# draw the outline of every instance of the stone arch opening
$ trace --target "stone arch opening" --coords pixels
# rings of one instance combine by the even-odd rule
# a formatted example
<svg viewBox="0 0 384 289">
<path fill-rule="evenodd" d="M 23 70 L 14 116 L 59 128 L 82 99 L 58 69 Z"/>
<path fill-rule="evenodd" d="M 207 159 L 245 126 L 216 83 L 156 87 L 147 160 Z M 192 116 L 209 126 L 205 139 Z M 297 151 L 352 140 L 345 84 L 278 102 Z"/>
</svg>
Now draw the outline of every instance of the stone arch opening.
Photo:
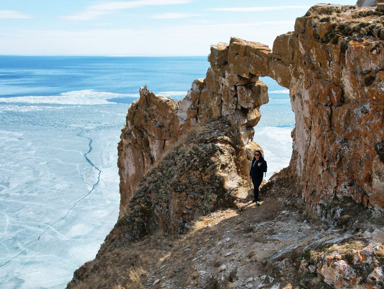
<svg viewBox="0 0 384 289">
<path fill-rule="evenodd" d="M 268 87 L 269 102 L 260 107 L 261 117 L 258 123 L 254 128 L 255 131 L 253 140 L 263 148 L 266 160 L 268 161 L 268 170 L 266 178 L 268 179 L 272 176 L 274 172 L 279 171 L 289 165 L 292 153 L 292 140 L 291 133 L 295 126 L 295 118 L 289 96 L 289 90 L 281 86 L 271 77 L 260 77 L 260 80 L 265 83 Z"/>
</svg>

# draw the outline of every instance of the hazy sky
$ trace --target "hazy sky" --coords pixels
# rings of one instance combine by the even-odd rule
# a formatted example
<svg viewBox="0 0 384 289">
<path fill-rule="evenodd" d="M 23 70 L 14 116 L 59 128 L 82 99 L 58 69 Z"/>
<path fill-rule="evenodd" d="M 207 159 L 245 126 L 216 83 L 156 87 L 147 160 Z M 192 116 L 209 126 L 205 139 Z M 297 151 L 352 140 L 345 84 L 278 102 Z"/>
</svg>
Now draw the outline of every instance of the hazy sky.
<svg viewBox="0 0 384 289">
<path fill-rule="evenodd" d="M 120 1 L 86 0 L 0 0 L 0 54 L 5 55 L 135 55 L 152 56 L 207 55 L 211 44 L 219 42 L 228 42 L 231 36 L 243 38 L 247 40 L 261 42 L 271 46 L 276 36 L 293 30 L 295 18 L 304 15 L 309 7 L 320 2 L 309 0 L 271 0 L 267 1 L 251 0 L 143 0 Z M 331 3 L 349 5 L 354 5 L 357 0 L 335 0 Z"/>
</svg>

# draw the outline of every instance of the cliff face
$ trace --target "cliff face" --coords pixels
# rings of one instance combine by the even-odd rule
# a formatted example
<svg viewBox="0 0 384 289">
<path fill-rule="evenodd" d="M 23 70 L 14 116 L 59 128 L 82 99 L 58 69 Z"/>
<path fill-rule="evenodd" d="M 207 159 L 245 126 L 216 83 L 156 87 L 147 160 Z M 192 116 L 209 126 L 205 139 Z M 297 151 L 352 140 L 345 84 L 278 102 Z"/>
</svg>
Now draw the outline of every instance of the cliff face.
<svg viewBox="0 0 384 289">
<path fill-rule="evenodd" d="M 293 134 L 293 154 L 290 166 L 297 181 L 297 185 L 310 210 L 316 210 L 320 215 L 332 201 L 350 197 L 367 207 L 373 207 L 382 211 L 384 207 L 384 169 L 383 154 L 384 124 L 383 120 L 384 104 L 383 79 L 384 59 L 384 30 L 381 22 L 382 14 L 372 9 L 358 10 L 354 7 L 318 5 L 310 9 L 306 16 L 297 19 L 294 33 L 280 36 L 276 39 L 273 52 L 281 57 L 281 63 L 290 71 L 284 82 L 289 89 L 293 109 L 295 113 L 296 125 Z"/>
<path fill-rule="evenodd" d="M 198 126 L 202 124 L 224 118 L 232 125 L 238 129 L 247 152 L 258 147 L 252 140 L 254 132 L 253 128 L 258 122 L 261 116 L 260 106 L 268 102 L 267 86 L 259 80 L 256 74 L 249 73 L 247 68 L 248 56 L 245 49 L 252 51 L 257 59 L 270 51 L 265 45 L 250 43 L 245 44 L 244 41 L 233 39 L 232 45 L 220 44 L 212 48 L 209 59 L 211 66 L 208 70 L 206 78 L 195 80 L 186 97 L 181 101 L 176 103 L 172 99 L 154 95 L 145 88 L 140 90 L 140 99 L 132 104 L 128 112 L 125 126 L 122 130 L 121 139 L 118 149 L 119 157 L 118 163 L 120 178 L 120 192 L 121 196 L 120 217 L 124 215 L 129 202 L 139 182 L 144 175 L 179 138 L 188 134 L 191 128 Z M 249 169 L 243 166 L 238 169 L 240 174 L 246 175 Z"/>
<path fill-rule="evenodd" d="M 210 64 L 206 78 L 194 81 L 186 97 L 180 103 L 168 98 L 156 96 L 145 88 L 140 90 L 140 99 L 133 104 L 129 110 L 119 145 L 119 162 L 121 204 L 119 221 L 107 238 L 96 259 L 78 270 L 69 287 L 85 286 L 89 277 L 101 271 L 107 259 L 118 262 L 117 267 L 126 265 L 118 256 L 122 246 L 127 250 L 139 241 L 143 244 L 160 231 L 172 235 L 184 234 L 199 217 L 219 209 L 237 207 L 241 212 L 249 191 L 248 166 L 251 156 L 250 151 L 258 147 L 252 140 L 254 127 L 260 119 L 260 106 L 268 102 L 267 87 L 259 80 L 259 76 L 270 76 L 289 90 L 296 123 L 292 134 L 293 140 L 292 157 L 289 167 L 273 177 L 262 190 L 273 197 L 269 206 L 279 203 L 280 208 L 276 215 L 285 216 L 283 208 L 291 204 L 297 196 L 308 214 L 326 218 L 335 217 L 343 230 L 337 232 L 321 223 L 301 239 L 291 239 L 291 244 L 267 259 L 287 262 L 291 279 L 305 288 L 324 288 L 322 280 L 337 288 L 375 288 L 384 284 L 382 265 L 384 253 L 379 243 L 366 250 L 371 241 L 378 242 L 384 237 L 379 220 L 384 211 L 384 41 L 383 12 L 373 8 L 358 9 L 354 6 L 318 5 L 311 8 L 305 16 L 296 20 L 295 31 L 276 37 L 272 51 L 265 45 L 232 38 L 229 44 L 220 43 L 211 47 Z M 272 235 L 260 242 L 260 246 L 269 240 L 291 238 L 295 233 L 280 234 L 266 228 L 261 233 Z M 368 250 L 377 255 L 368 262 L 353 261 L 351 267 L 347 264 L 354 255 L 359 256 Z M 294 273 L 299 267 L 310 275 L 318 274 L 323 280 L 301 279 Z M 285 222 L 296 222 L 297 230 L 307 230 L 306 220 L 295 217 Z M 214 285 L 224 289 L 234 277 L 229 273 L 225 282 Z M 338 257 L 333 252 L 333 244 L 343 242 Z M 204 278 L 191 276 L 185 283 L 191 285 Z M 372 212 L 376 212 L 375 229 L 371 223 Z M 316 235 L 316 240 L 307 237 L 321 230 L 324 234 Z M 117 274 L 121 281 L 134 280 Z M 313 250 L 317 255 L 308 257 L 308 250 Z M 304 259 L 298 266 L 296 256 Z M 278 225 L 275 230 L 283 230 L 284 226 Z M 271 222 L 271 229 L 280 217 Z M 177 278 L 169 271 L 169 278 Z M 264 253 L 257 258 L 268 258 Z M 275 200 L 283 194 L 285 199 Z M 302 209 L 290 208 L 293 212 Z"/>
<path fill-rule="evenodd" d="M 163 97 L 157 97 L 145 88 L 140 90 L 140 99 L 132 104 L 127 114 L 126 125 L 122 131 L 121 140 L 118 146 L 118 163 L 120 179 L 120 193 L 121 197 L 120 208 L 120 216 L 127 207 L 129 200 L 133 197 L 133 192 L 146 171 L 157 160 L 167 148 L 176 142 L 179 135 L 178 127 L 179 122 L 175 112 L 179 105 L 171 99 Z"/>
<path fill-rule="evenodd" d="M 235 207 L 235 200 L 247 199 L 249 188 L 246 175 L 240 173 L 244 161 L 248 162 L 247 157 L 244 153 L 244 144 L 241 137 L 240 131 L 229 122 L 222 119 L 203 124 L 197 128 L 191 129 L 187 135 L 181 139 L 161 158 L 157 162 L 153 169 L 147 172 L 140 182 L 124 213 L 108 236 L 99 254 L 112 248 L 129 244 L 155 232 L 160 229 L 167 233 L 175 235 L 185 233 L 194 221 L 199 217 L 223 208 Z"/>
<path fill-rule="evenodd" d="M 373 207 L 381 211 L 384 207 L 384 121 L 383 117 L 384 107 L 383 80 L 384 58 L 384 29 L 381 23 L 383 14 L 372 9 L 359 10 L 352 6 L 339 6 L 319 5 L 310 9 L 306 16 L 297 19 L 294 32 L 279 36 L 274 43 L 273 51 L 264 50 L 255 52 L 253 43 L 233 39 L 228 47 L 241 47 L 240 52 L 235 59 L 229 57 L 229 67 L 233 63 L 237 68 L 233 72 L 239 76 L 247 77 L 255 75 L 272 77 L 282 86 L 289 88 L 291 101 L 296 123 L 293 133 L 293 151 L 289 169 L 291 175 L 296 181 L 296 187 L 307 204 L 308 210 L 315 211 L 320 215 L 326 213 L 326 208 L 334 202 L 349 196 L 366 207 Z"/>
<path fill-rule="evenodd" d="M 384 90 L 384 29 L 382 25 L 382 13 L 372 9 L 358 9 L 354 6 L 317 5 L 309 10 L 306 16 L 296 19 L 295 31 L 277 37 L 272 51 L 265 45 L 233 38 L 229 45 L 222 43 L 212 47 L 209 59 L 211 65 L 204 80 L 196 80 L 184 100 L 179 103 L 163 98 L 156 98 L 146 90 L 142 90 L 140 100 L 131 107 L 127 117 L 127 124 L 122 133 L 122 139 L 119 145 L 119 164 L 121 180 L 121 213 L 127 205 L 139 180 L 168 147 L 173 144 L 180 135 L 184 134 L 195 125 L 224 117 L 240 129 L 244 143 L 248 145 L 253 135 L 253 128 L 261 117 L 259 107 L 268 101 L 266 86 L 258 80 L 258 76 L 270 76 L 283 86 L 289 88 L 296 124 L 293 133 L 293 154 L 289 169 L 309 209 L 320 214 L 334 200 L 350 197 L 367 207 L 384 209 L 384 124 L 383 120 Z"/>
</svg>

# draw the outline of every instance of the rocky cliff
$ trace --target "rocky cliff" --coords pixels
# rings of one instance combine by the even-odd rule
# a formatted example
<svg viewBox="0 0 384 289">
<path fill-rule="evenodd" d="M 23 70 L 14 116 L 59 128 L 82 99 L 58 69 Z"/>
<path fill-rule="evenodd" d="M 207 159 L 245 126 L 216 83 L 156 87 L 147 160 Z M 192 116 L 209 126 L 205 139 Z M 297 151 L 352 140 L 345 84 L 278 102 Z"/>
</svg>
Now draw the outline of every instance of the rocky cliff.
<svg viewBox="0 0 384 289">
<path fill-rule="evenodd" d="M 121 197 L 120 216 L 124 215 L 125 210 L 139 182 L 143 176 L 168 149 L 182 136 L 187 134 L 190 129 L 201 124 L 224 118 L 239 130 L 246 149 L 257 148 L 252 141 L 254 128 L 261 116 L 259 108 L 263 104 L 268 102 L 267 86 L 259 80 L 257 75 L 246 72 L 243 62 L 247 60 L 244 52 L 245 46 L 241 45 L 242 41 L 234 39 L 230 48 L 225 43 L 212 47 L 209 59 L 211 66 L 208 70 L 206 79 L 195 80 L 186 97 L 178 103 L 169 98 L 157 97 L 146 88 L 140 89 L 140 99 L 132 104 L 128 112 L 125 126 L 122 131 L 121 138 L 118 149 L 119 155 L 120 193 Z M 265 45 L 250 43 L 255 54 L 265 55 L 269 50 Z M 242 168 L 243 175 L 247 169 Z"/>
<path fill-rule="evenodd" d="M 211 65 L 204 80 L 196 80 L 185 99 L 178 103 L 161 97 L 157 99 L 146 90 L 141 90 L 142 98 L 131 107 L 119 146 L 119 164 L 121 180 L 122 212 L 132 196 L 136 185 L 143 175 L 170 145 L 191 126 L 224 117 L 240 128 L 245 143 L 252 141 L 252 132 L 260 117 L 259 107 L 268 101 L 266 86 L 258 80 L 258 76 L 270 76 L 283 86 L 289 88 L 296 122 L 293 138 L 293 155 L 290 166 L 298 188 L 309 208 L 322 215 L 322 211 L 331 201 L 350 196 L 367 207 L 373 207 L 379 210 L 384 209 L 384 162 L 383 110 L 384 94 L 383 89 L 384 65 L 382 13 L 372 9 L 357 9 L 353 6 L 339 6 L 319 5 L 310 9 L 306 16 L 296 19 L 295 31 L 277 37 L 272 51 L 264 45 L 233 38 L 229 45 L 221 43 L 211 48 L 210 61 Z"/>
<path fill-rule="evenodd" d="M 259 80 L 259 76 L 269 76 L 288 89 L 295 117 L 295 128 L 292 133 L 293 140 L 292 157 L 289 167 L 273 177 L 263 190 L 266 195 L 281 198 L 275 204 L 291 205 L 293 210 L 304 216 L 317 216 L 308 234 L 295 239 L 290 232 L 275 238 L 275 230 L 284 230 L 271 225 L 261 232 L 268 238 L 259 240 L 260 248 L 268 241 L 277 241 L 287 246 L 278 250 L 271 244 L 272 255 L 257 255 L 261 267 L 254 268 L 258 272 L 268 272 L 259 268 L 269 264 L 277 270 L 274 276 L 280 278 L 279 284 L 299 284 L 305 288 L 325 288 L 330 285 L 339 288 L 380 288 L 384 283 L 382 242 L 384 234 L 380 228 L 384 209 L 384 14 L 381 9 L 333 5 L 315 5 L 304 16 L 296 19 L 295 31 L 277 37 L 272 50 L 263 44 L 232 38 L 229 44 L 221 43 L 211 47 L 210 66 L 205 79 L 196 80 L 185 98 L 178 102 L 153 94 L 146 88 L 140 89 L 140 99 L 130 107 L 119 145 L 119 165 L 121 202 L 119 221 L 107 238 L 96 259 L 78 270 L 68 288 L 85 286 L 104 267 L 106 260 L 115 260 L 117 268 L 122 268 L 119 252 L 141 245 L 161 232 L 173 236 L 190 231 L 197 219 L 214 211 L 235 208 L 241 211 L 250 188 L 247 173 L 251 150 L 258 147 L 252 140 L 254 127 L 260 119 L 260 106 L 268 102 L 267 86 Z M 184 279 L 183 283 L 149 284 L 173 288 L 240 288 L 248 282 L 233 282 L 249 273 L 231 273 L 224 268 L 216 272 L 214 284 L 199 282 L 201 274 Z M 299 232 L 305 231 L 307 219 L 284 218 L 287 223 L 296 224 Z M 114 273 L 116 284 L 134 281 Z M 147 268 L 147 281 L 151 271 L 157 263 L 153 262 Z M 320 231 L 324 232 L 313 239 L 307 237 Z M 282 266 L 289 267 L 288 273 L 280 273 Z M 247 261 L 238 261 L 237 266 L 247 266 Z M 239 252 L 247 247 L 234 246 Z M 370 254 L 369 261 L 360 256 Z M 283 205 L 276 216 L 283 214 Z M 172 278 L 172 271 L 164 279 Z M 252 229 L 253 234 L 258 235 L 257 229 Z M 252 276 L 253 287 L 257 283 Z M 103 278 L 109 280 L 108 273 Z M 238 241 L 245 246 L 247 242 Z"/>
<path fill-rule="evenodd" d="M 348 196 L 367 207 L 372 207 L 382 211 L 384 207 L 384 183 L 383 140 L 384 134 L 383 112 L 384 96 L 382 87 L 384 63 L 382 13 L 373 9 L 357 10 L 353 7 L 337 6 L 332 7 L 324 5 L 311 8 L 306 16 L 296 20 L 295 33 L 278 37 L 273 51 L 283 56 L 280 60 L 290 68 L 290 77 L 285 81 L 289 84 L 292 106 L 295 113 L 296 123 L 293 135 L 294 143 L 292 160 L 290 165 L 297 180 L 297 184 L 309 208 L 322 215 L 332 201 Z M 284 57 L 281 43 L 289 47 Z"/>
<path fill-rule="evenodd" d="M 199 216 L 203 216 L 222 208 L 235 207 L 236 200 L 247 199 L 249 188 L 246 174 L 241 173 L 243 162 L 248 161 L 239 129 L 224 119 L 220 119 L 203 124 L 193 129 L 184 137 L 178 140 L 169 151 L 159 159 L 154 167 L 146 173 L 138 185 L 135 192 L 123 214 L 106 240 L 101 252 L 111 246 L 116 247 L 136 241 L 160 229 L 165 232 L 173 235 L 185 233 L 192 224 Z"/>
</svg>

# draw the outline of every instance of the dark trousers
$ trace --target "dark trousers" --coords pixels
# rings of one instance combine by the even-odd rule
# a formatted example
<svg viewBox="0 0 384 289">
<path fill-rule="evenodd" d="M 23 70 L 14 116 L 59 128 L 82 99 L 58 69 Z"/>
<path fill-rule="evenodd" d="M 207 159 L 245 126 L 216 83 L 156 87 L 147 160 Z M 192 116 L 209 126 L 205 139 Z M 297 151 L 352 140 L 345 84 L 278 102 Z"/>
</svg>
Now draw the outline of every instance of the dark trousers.
<svg viewBox="0 0 384 289">
<path fill-rule="evenodd" d="M 262 181 L 262 178 L 252 178 L 252 180 L 254 187 L 254 201 L 259 201 L 259 188 Z"/>
</svg>

